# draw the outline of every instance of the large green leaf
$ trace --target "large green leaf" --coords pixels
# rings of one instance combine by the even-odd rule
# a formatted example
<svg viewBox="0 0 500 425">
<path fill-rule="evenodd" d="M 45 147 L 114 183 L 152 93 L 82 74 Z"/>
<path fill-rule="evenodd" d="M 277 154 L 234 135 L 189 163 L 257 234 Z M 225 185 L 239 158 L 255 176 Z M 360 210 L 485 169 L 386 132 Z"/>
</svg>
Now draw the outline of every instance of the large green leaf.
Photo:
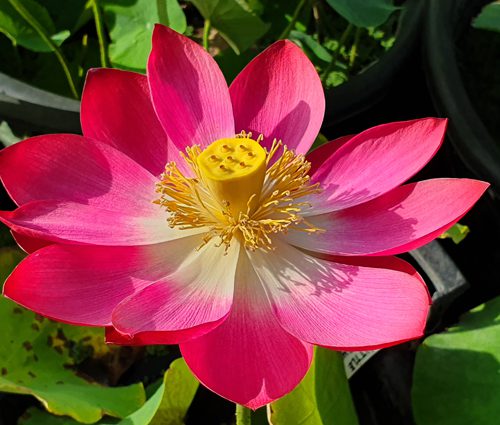
<svg viewBox="0 0 500 425">
<path fill-rule="evenodd" d="M 218 30 L 222 36 L 236 53 L 240 53 L 251 46 L 262 36 L 266 33 L 270 26 L 262 21 L 260 18 L 251 12 L 247 4 L 242 0 L 191 0 L 205 19 L 210 21 L 212 27 Z"/>
<path fill-rule="evenodd" d="M 465 315 L 458 325 L 445 332 L 428 337 L 422 344 L 417 352 L 413 383 L 413 402 L 415 419 L 418 425 L 495 425 L 499 423 L 500 413 L 500 405 L 499 401 L 500 385 L 500 297 L 493 300 L 474 309 Z"/>
<path fill-rule="evenodd" d="M 159 15 L 161 24 L 168 26 L 176 31 L 180 33 L 184 33 L 186 31 L 187 25 L 186 17 L 183 10 L 180 6 L 177 0 L 157 0 Z"/>
<path fill-rule="evenodd" d="M 386 22 L 390 15 L 399 8 L 394 6 L 394 0 L 327 0 L 328 4 L 349 22 L 358 27 L 375 27 L 381 25 Z"/>
<path fill-rule="evenodd" d="M 341 353 L 316 346 L 314 360 L 308 373 L 301 383 L 291 393 L 271 404 L 271 424 L 278 425 L 356 425 L 358 422 L 345 373 L 344 362 Z"/>
<path fill-rule="evenodd" d="M 37 52 L 49 52 L 53 50 L 41 37 L 35 30 L 14 8 L 8 0 L 0 0 L 0 32 L 4 33 L 15 44 Z M 45 7 L 33 0 L 17 0 L 32 16 L 49 36 L 56 45 L 61 45 L 70 34 L 68 30 L 57 31 L 53 21 Z"/>
<path fill-rule="evenodd" d="M 164 376 L 162 384 L 158 388 L 142 407 L 119 422 L 112 422 L 116 425 L 183 425 L 187 411 L 193 399 L 199 384 L 195 377 L 192 375 L 183 359 L 180 358 L 173 361 Z M 70 418 L 66 417 L 55 417 L 38 409 L 30 409 L 24 417 L 20 425 L 77 425 L 78 423 Z M 105 418 L 98 423 L 101 425 L 112 425 Z"/>
<path fill-rule="evenodd" d="M 18 425 L 77 425 L 80 423 L 67 416 L 55 416 L 50 414 L 35 407 L 33 407 L 28 409 L 18 421 Z"/>
<path fill-rule="evenodd" d="M 112 388 L 102 386 L 78 376 L 73 369 L 75 361 L 70 354 L 70 343 L 68 335 L 72 336 L 72 343 L 83 344 L 89 338 L 95 337 L 95 332 L 100 332 L 103 340 L 102 330 L 71 327 L 54 322 L 33 313 L 2 297 L 0 297 L 0 391 L 22 394 L 30 394 L 40 400 L 47 410 L 59 415 L 68 415 L 83 423 L 95 423 L 105 414 L 117 417 L 124 417 L 136 410 L 144 403 L 145 396 L 142 384 Z M 21 254 L 13 254 L 12 250 L 5 250 L 0 253 L 0 272 L 4 275 L 10 272 Z"/>
<path fill-rule="evenodd" d="M 473 20 L 472 26 L 475 28 L 500 32 L 500 1 L 496 1 L 489 4 L 484 7 L 479 15 Z"/>
<path fill-rule="evenodd" d="M 153 28 L 156 23 L 167 24 L 176 31 L 183 33 L 186 28 L 186 20 L 183 12 L 176 0 L 137 0 L 132 3 L 127 0 L 100 0 L 104 11 L 104 17 L 109 30 L 109 34 L 112 42 L 109 47 L 109 57 L 114 67 L 144 72 L 146 67 L 147 59 L 151 49 L 151 40 Z"/>
<path fill-rule="evenodd" d="M 172 362 L 164 377 L 163 382 L 150 399 L 145 404 L 143 407 L 119 423 L 121 425 L 182 425 L 188 409 L 194 397 L 199 384 L 196 378 L 191 374 L 183 358 L 179 358 Z"/>
</svg>

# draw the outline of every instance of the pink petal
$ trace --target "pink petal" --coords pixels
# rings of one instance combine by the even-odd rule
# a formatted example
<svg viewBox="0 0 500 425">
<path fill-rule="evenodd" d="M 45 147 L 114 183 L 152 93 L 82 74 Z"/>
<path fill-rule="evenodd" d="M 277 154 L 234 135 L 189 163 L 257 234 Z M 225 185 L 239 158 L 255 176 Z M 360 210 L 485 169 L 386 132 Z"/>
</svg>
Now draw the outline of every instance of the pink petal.
<svg viewBox="0 0 500 425">
<path fill-rule="evenodd" d="M 225 255 L 224 248 L 216 247 L 212 241 L 199 250 L 191 248 L 187 250 L 180 245 L 175 247 L 178 257 L 183 252 L 183 260 L 171 273 L 119 304 L 113 312 L 113 325 L 120 333 L 132 336 L 144 332 L 169 331 L 180 331 L 187 330 L 207 324 L 207 328 L 199 330 L 196 334 L 205 333 L 214 327 L 214 322 L 220 322 L 228 313 L 231 307 L 233 296 L 235 273 L 239 252 L 239 244 L 233 243 Z"/>
<path fill-rule="evenodd" d="M 306 159 L 312 164 L 308 175 L 313 175 L 319 168 L 322 164 L 330 160 L 330 157 L 341 147 L 354 137 L 354 135 L 346 135 L 348 136 L 343 136 L 323 144 L 317 148 L 313 150 L 307 154 Z"/>
<path fill-rule="evenodd" d="M 36 200 L 49 199 L 79 202 L 106 208 L 134 210 L 143 208 L 143 204 L 150 204 L 153 199 L 157 198 L 155 191 L 156 178 L 146 170 L 122 153 L 108 145 L 91 141 L 80 136 L 67 134 L 58 134 L 30 138 L 0 151 L 0 177 L 10 195 L 18 205 Z"/>
<path fill-rule="evenodd" d="M 22 261 L 6 281 L 3 294 L 24 306 L 38 313 L 65 322 L 79 325 L 104 326 L 111 324 L 111 314 L 116 305 L 129 296 L 140 290 L 168 273 L 170 268 L 175 266 L 172 256 L 178 251 L 178 241 L 142 247 L 98 247 L 99 246 L 53 245 L 43 248 L 32 254 Z M 199 242 L 199 238 L 186 238 L 183 243 L 194 250 Z M 172 267 L 166 259 L 174 263 Z"/>
<path fill-rule="evenodd" d="M 420 278 L 416 277 L 416 272 L 406 273 L 407 265 L 404 269 L 397 260 L 392 265 L 389 259 L 383 259 L 385 268 L 345 264 L 327 261 L 308 255 L 282 242 L 276 241 L 276 251 L 271 254 L 258 251 L 250 254 L 253 266 L 262 282 L 266 285 L 266 291 L 271 299 L 276 316 L 283 328 L 303 341 L 342 350 L 355 350 L 380 348 L 422 336 L 429 308 L 429 298 L 427 289 Z"/>
<path fill-rule="evenodd" d="M 187 146 L 197 144 L 203 147 L 218 139 L 226 137 L 233 137 L 235 133 L 234 122 L 228 88 L 223 75 L 213 58 L 198 44 L 186 37 L 164 26 L 156 24 L 153 34 L 152 49 L 148 63 L 148 77 L 154 106 L 160 121 L 170 139 L 179 150 L 183 150 Z"/>
<path fill-rule="evenodd" d="M 54 201 L 34 201 L 23 205 L 12 212 L 0 211 L 0 220 L 16 232 L 24 235 L 56 242 L 68 241 L 75 243 L 118 246 L 145 245 L 153 244 L 188 236 L 194 233 L 203 231 L 203 229 L 181 230 L 174 228 L 170 228 L 167 222 L 167 213 L 158 214 L 156 210 L 161 208 L 149 202 L 143 206 L 142 210 L 126 209 L 122 211 L 110 210 L 91 205 L 70 202 Z"/>
<path fill-rule="evenodd" d="M 423 278 L 411 264 L 397 257 L 391 256 L 366 256 L 362 257 L 356 256 L 338 256 L 319 253 L 315 253 L 314 257 L 326 260 L 332 262 L 364 267 L 387 269 L 403 272 L 416 278 L 422 283 L 427 292 L 429 305 L 432 303 L 432 298 L 429 292 L 426 284 Z"/>
<path fill-rule="evenodd" d="M 308 222 L 326 231 L 312 236 L 303 233 L 292 231 L 285 237 L 288 242 L 299 247 L 313 251 L 342 255 L 393 255 L 417 248 L 437 237 L 458 221 L 462 216 L 468 212 L 490 185 L 481 181 L 465 179 L 432 179 L 402 186 L 366 203 L 340 211 L 307 218 Z"/>
<path fill-rule="evenodd" d="M 367 256 L 363 257 L 353 256 L 337 256 L 319 253 L 313 255 L 317 258 L 320 258 L 332 262 L 358 266 L 375 268 L 390 269 L 403 272 L 417 278 L 421 281 L 422 285 L 426 286 L 425 282 L 422 277 L 412 265 L 405 261 L 397 257 L 391 256 Z M 431 302 L 431 298 L 429 293 L 429 302 Z"/>
<path fill-rule="evenodd" d="M 201 336 L 211 331 L 221 324 L 227 317 L 227 315 L 215 321 L 203 324 L 187 329 L 175 331 L 161 331 L 141 332 L 131 336 L 126 334 L 121 333 L 111 326 L 106 328 L 105 335 L 106 343 L 131 346 L 158 345 L 180 344 Z"/>
<path fill-rule="evenodd" d="M 13 231 L 11 231 L 12 237 L 22 250 L 29 254 L 34 252 L 44 247 L 52 244 L 54 242 L 46 240 L 32 237 Z"/>
<path fill-rule="evenodd" d="M 390 123 L 377 126 L 360 133 L 339 149 L 311 176 L 313 182 L 319 182 L 324 191 L 317 202 L 320 206 L 317 213 L 338 210 L 366 202 L 379 196 L 396 187 L 414 175 L 432 158 L 439 148 L 443 140 L 447 121 L 443 119 L 428 118 L 411 121 Z"/>
<path fill-rule="evenodd" d="M 84 136 L 93 139 L 109 144 L 127 155 L 155 175 L 161 174 L 168 160 L 168 139 L 156 115 L 151 102 L 148 83 L 146 76 L 132 72 L 103 68 L 101 69 L 92 69 L 88 72 L 83 93 L 81 107 L 81 121 Z"/>
<path fill-rule="evenodd" d="M 235 300 L 230 314 L 226 321 L 210 333 L 191 341 L 180 345 L 183 356 L 189 367 L 202 383 L 216 393 L 236 403 L 255 409 L 281 397 L 292 390 L 306 374 L 312 358 L 312 346 L 301 342 L 283 330 L 274 317 L 265 293 L 249 263 L 246 255 L 241 255 L 237 270 Z"/>
<path fill-rule="evenodd" d="M 250 62 L 229 87 L 235 116 L 236 131 L 252 132 L 256 138 L 261 133 L 264 137 L 263 146 L 269 147 L 274 139 L 282 140 L 284 144 L 300 153 L 305 154 L 312 145 L 322 124 L 325 108 L 325 101 L 322 85 L 315 68 L 299 47 L 287 40 L 282 40 L 275 43 Z"/>
</svg>

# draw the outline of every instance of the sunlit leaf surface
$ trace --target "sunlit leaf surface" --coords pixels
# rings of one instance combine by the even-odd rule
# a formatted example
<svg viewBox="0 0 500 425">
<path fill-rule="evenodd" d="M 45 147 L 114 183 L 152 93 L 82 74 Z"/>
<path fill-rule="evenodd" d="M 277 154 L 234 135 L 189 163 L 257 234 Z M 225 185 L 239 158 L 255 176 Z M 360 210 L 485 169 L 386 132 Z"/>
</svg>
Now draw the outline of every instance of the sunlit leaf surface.
<svg viewBox="0 0 500 425">
<path fill-rule="evenodd" d="M 183 359 L 174 360 L 165 374 L 162 383 L 142 407 L 125 418 L 121 421 L 117 421 L 112 422 L 107 418 L 100 421 L 98 425 L 109 425 L 113 424 L 122 425 L 183 425 L 187 411 L 193 399 L 199 384 L 187 367 Z M 30 409 L 24 416 L 20 425 L 76 425 L 79 423 L 68 417 L 56 417 L 38 409 Z"/>
<path fill-rule="evenodd" d="M 269 29 L 269 24 L 264 23 L 261 19 L 251 12 L 245 3 L 241 0 L 192 0 L 192 2 L 198 9 L 204 18 L 210 21 L 212 27 L 218 30 L 223 37 L 234 50 L 238 53 L 247 49 Z"/>
<path fill-rule="evenodd" d="M 101 1 L 104 12 L 105 21 L 109 29 L 109 34 L 112 42 L 109 47 L 109 57 L 114 67 L 145 72 L 146 65 L 148 56 L 151 50 L 151 35 L 155 24 L 160 22 L 169 26 L 175 30 L 182 33 L 186 28 L 186 19 L 182 10 L 176 0 L 166 0 L 162 3 L 152 0 L 137 0 L 133 3 L 121 1 L 107 0 Z"/>
<path fill-rule="evenodd" d="M 83 423 L 95 423 L 105 414 L 117 417 L 124 417 L 136 410 L 144 403 L 145 396 L 142 384 L 137 384 L 126 387 L 105 387 L 76 374 L 74 370 L 74 360 L 70 353 L 71 348 L 74 344 L 83 343 L 97 331 L 93 329 L 86 332 L 85 328 L 74 328 L 51 321 L 21 307 L 1 296 L 0 301 L 0 334 L 2 340 L 0 346 L 0 391 L 36 396 L 49 411 L 59 415 L 68 415 Z M 10 272 L 14 265 L 23 255 L 15 249 L 6 248 L 0 252 L 0 269 L 3 277 Z"/>
<path fill-rule="evenodd" d="M 8 0 L 0 0 L 0 31 L 10 38 L 13 43 L 37 52 L 48 52 L 52 51 L 51 47 L 45 42 L 39 34 L 14 8 Z M 45 33 L 49 35 L 55 44 L 60 45 L 70 36 L 69 30 L 57 31 L 54 23 L 46 8 L 39 3 L 33 0 L 17 0 L 36 20 Z"/>
<path fill-rule="evenodd" d="M 500 297 L 493 300 L 474 309 L 465 315 L 458 325 L 445 332 L 428 337 L 418 349 L 414 372 L 413 401 L 415 419 L 418 425 L 495 425 L 499 423 L 500 413 L 500 405 L 498 398 L 500 391 Z"/>
<path fill-rule="evenodd" d="M 276 425 L 353 425 L 358 423 L 345 373 L 343 358 L 341 353 L 324 348 L 316 347 L 315 356 L 310 370 L 301 383 L 289 394 L 271 404 L 271 424 Z"/>
</svg>

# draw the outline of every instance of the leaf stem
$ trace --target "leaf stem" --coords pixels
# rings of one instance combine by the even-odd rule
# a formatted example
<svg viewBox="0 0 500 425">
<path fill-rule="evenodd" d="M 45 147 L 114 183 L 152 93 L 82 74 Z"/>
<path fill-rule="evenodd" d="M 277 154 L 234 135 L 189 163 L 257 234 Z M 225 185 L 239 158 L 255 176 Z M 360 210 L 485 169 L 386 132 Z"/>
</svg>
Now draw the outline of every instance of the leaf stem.
<svg viewBox="0 0 500 425">
<path fill-rule="evenodd" d="M 319 4 L 318 0 L 311 0 L 311 5 L 313 13 L 313 17 L 315 22 L 316 33 L 318 38 L 319 43 L 321 44 L 323 40 L 323 31 L 321 18 L 321 14 L 319 8 Z"/>
<path fill-rule="evenodd" d="M 107 67 L 108 65 L 106 46 L 106 40 L 104 34 L 104 29 L 102 16 L 101 11 L 99 4 L 99 0 L 92 0 L 92 11 L 94 18 L 98 40 L 99 46 L 100 57 L 101 67 Z"/>
<path fill-rule="evenodd" d="M 361 27 L 357 27 L 356 30 L 353 44 L 350 50 L 349 57 L 349 66 L 351 69 L 354 65 L 356 58 L 358 55 L 358 46 L 362 29 Z"/>
<path fill-rule="evenodd" d="M 248 408 L 242 405 L 238 404 L 236 404 L 236 425 L 251 425 L 251 410 Z"/>
<path fill-rule="evenodd" d="M 339 40 L 338 46 L 334 53 L 332 54 L 332 58 L 330 62 L 321 75 L 321 79 L 323 83 L 327 80 L 326 79 L 335 66 L 342 47 L 346 42 L 355 25 L 352 24 L 350 22 L 342 34 Z"/>
<path fill-rule="evenodd" d="M 293 15 L 292 18 L 287 26 L 278 38 L 279 39 L 285 39 L 289 37 L 290 33 L 293 29 L 304 6 L 306 2 L 306 0 L 300 0 L 300 2 L 298 3 Z"/>
<path fill-rule="evenodd" d="M 204 23 L 203 34 L 203 46 L 204 48 L 208 53 L 209 49 L 209 38 L 211 27 L 211 23 L 209 19 L 205 19 Z"/>
<path fill-rule="evenodd" d="M 78 55 L 77 61 L 78 65 L 78 78 L 80 79 L 85 76 L 84 75 L 85 70 L 84 69 L 83 63 L 84 59 L 87 54 L 88 46 L 88 34 L 84 34 L 82 37 L 81 46 L 82 46 L 79 54 Z"/>
<path fill-rule="evenodd" d="M 59 48 L 53 41 L 42 26 L 21 3 L 19 0 L 8 0 L 11 5 L 39 35 L 55 54 L 63 70 L 74 98 L 78 99 L 79 97 L 74 80 L 69 68 L 67 61 L 62 52 Z"/>
</svg>

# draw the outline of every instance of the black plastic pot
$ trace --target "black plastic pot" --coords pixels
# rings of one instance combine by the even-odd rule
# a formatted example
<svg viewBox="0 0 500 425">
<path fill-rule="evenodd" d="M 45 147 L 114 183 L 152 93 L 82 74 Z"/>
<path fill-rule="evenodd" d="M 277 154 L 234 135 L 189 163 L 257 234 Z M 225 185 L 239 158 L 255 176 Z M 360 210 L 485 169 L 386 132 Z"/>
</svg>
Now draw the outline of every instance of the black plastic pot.
<svg viewBox="0 0 500 425">
<path fill-rule="evenodd" d="M 5 120 L 14 125 L 20 132 L 35 133 L 60 132 L 81 133 L 79 113 L 80 105 L 78 101 L 54 94 L 37 88 L 0 73 L 0 121 Z"/>
<path fill-rule="evenodd" d="M 355 120 L 364 112 L 376 110 L 378 106 L 391 91 L 394 86 L 395 79 L 402 70 L 414 56 L 419 47 L 420 37 L 425 5 L 423 0 L 408 0 L 400 18 L 394 46 L 378 61 L 345 83 L 328 91 L 326 95 L 326 107 L 325 118 L 322 132 L 328 135 L 342 135 L 342 130 L 338 130 L 345 128 L 348 133 L 351 126 L 345 122 Z"/>
<path fill-rule="evenodd" d="M 349 381 L 361 425 L 383 425 L 387 424 L 414 425 L 411 404 L 411 392 L 413 368 L 418 341 L 413 341 L 380 351 L 356 372 Z M 411 262 L 421 273 L 429 287 L 433 299 L 433 303 L 428 321 L 426 330 L 427 334 L 441 330 L 453 320 L 449 314 L 449 308 L 457 298 L 466 291 L 469 285 L 457 266 L 442 247 L 437 240 L 419 249 L 411 252 L 405 259 Z"/>
<path fill-rule="evenodd" d="M 472 19 L 489 0 L 428 0 L 426 6 L 426 15 L 424 31 L 424 58 L 428 83 L 433 101 L 439 114 L 450 119 L 448 132 L 448 136 L 462 160 L 475 175 L 484 180 L 491 182 L 496 194 L 500 194 L 500 145 L 494 141 L 474 107 L 467 93 L 460 70 L 457 55 L 457 41 L 470 26 Z"/>
</svg>

